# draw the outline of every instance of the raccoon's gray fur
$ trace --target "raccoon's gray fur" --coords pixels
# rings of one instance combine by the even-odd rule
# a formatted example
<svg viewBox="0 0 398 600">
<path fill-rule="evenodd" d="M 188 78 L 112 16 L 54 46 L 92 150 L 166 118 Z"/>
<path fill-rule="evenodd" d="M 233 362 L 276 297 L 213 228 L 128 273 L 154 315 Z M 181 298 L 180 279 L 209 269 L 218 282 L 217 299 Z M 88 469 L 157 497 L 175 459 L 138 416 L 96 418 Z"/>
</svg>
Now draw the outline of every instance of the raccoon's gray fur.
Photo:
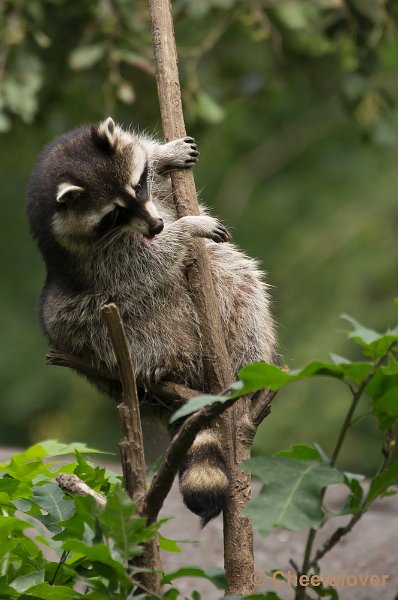
<svg viewBox="0 0 398 600">
<path fill-rule="evenodd" d="M 114 369 L 116 361 L 99 309 L 106 303 L 115 302 L 121 313 L 138 379 L 147 383 L 165 379 L 177 381 L 196 389 L 205 389 L 202 371 L 202 352 L 198 320 L 188 289 L 184 267 L 190 256 L 192 237 L 207 237 L 207 247 L 228 348 L 235 374 L 244 364 L 273 358 L 275 339 L 266 285 L 256 263 L 228 242 L 229 235 L 225 227 L 202 208 L 202 215 L 177 218 L 167 171 L 189 167 L 196 162 L 198 154 L 194 140 L 188 137 L 162 144 L 146 136 L 125 131 L 109 118 L 100 124 L 83 126 L 57 138 L 45 148 L 32 175 L 28 192 L 28 212 L 32 229 L 46 264 L 47 276 L 40 302 L 41 324 L 53 347 Z M 206 522 L 221 511 L 228 491 L 228 472 L 217 435 L 209 428 L 198 435 L 180 469 L 180 485 L 185 503 Z M 102 390 L 115 397 L 119 396 L 119 388 L 96 378 L 94 382 Z"/>
</svg>

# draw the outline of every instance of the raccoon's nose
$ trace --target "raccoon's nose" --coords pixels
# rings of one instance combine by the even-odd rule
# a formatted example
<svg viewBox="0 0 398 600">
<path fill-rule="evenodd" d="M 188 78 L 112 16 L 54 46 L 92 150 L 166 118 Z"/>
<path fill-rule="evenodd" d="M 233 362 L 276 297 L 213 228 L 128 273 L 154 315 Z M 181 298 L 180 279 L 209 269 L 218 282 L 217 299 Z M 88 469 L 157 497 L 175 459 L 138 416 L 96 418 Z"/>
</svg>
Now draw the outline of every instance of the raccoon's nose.
<svg viewBox="0 0 398 600">
<path fill-rule="evenodd" d="M 154 221 L 154 225 L 151 227 L 150 232 L 152 235 L 156 235 L 160 233 L 164 228 L 164 222 L 162 218 L 158 218 Z"/>
</svg>

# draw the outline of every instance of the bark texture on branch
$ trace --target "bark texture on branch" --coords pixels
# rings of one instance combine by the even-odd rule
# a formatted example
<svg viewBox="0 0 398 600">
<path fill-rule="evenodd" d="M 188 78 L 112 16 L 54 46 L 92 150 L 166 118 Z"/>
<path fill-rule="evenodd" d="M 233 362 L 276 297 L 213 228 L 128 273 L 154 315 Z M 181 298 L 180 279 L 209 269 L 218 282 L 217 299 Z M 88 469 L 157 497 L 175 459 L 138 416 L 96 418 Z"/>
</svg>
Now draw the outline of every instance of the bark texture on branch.
<svg viewBox="0 0 398 600">
<path fill-rule="evenodd" d="M 61 352 L 56 350 L 52 350 L 46 354 L 46 364 L 53 366 L 59 366 L 73 369 L 84 376 L 89 376 L 101 379 L 120 382 L 119 373 L 111 371 L 103 364 L 100 368 L 79 357 Z M 161 402 L 164 407 L 169 409 L 171 413 L 175 411 L 182 405 L 193 397 L 201 394 L 201 392 L 171 381 L 163 381 L 152 385 L 147 389 Z"/>
<path fill-rule="evenodd" d="M 188 272 L 189 284 L 200 320 L 203 340 L 204 369 L 207 377 L 207 391 L 218 392 L 228 386 L 234 379 L 227 350 L 216 297 L 204 241 L 200 239 L 195 241 L 192 262 Z M 177 56 L 170 0 L 149 0 L 152 22 L 152 33 L 156 75 L 164 138 L 169 141 L 186 135 L 180 89 Z M 177 213 L 179 217 L 199 214 L 199 208 L 193 173 L 191 169 L 172 171 L 171 176 Z"/>
<path fill-rule="evenodd" d="M 224 515 L 224 556 L 228 585 L 227 594 L 248 594 L 253 591 L 252 574 L 254 569 L 252 531 L 251 522 L 246 518 L 241 517 L 241 510 L 250 496 L 250 480 L 247 474 L 241 474 L 238 466 L 240 459 L 250 456 L 250 448 L 237 449 L 236 431 L 241 418 L 247 409 L 246 401 L 235 403 L 233 411 L 227 411 L 218 423 L 223 440 L 224 453 L 232 474 L 231 494 Z M 227 350 L 209 263 L 203 239 L 195 243 L 192 260 L 188 273 L 189 286 L 200 321 L 202 335 L 206 391 L 216 393 L 229 386 L 233 378 L 229 356 Z M 149 0 L 152 23 L 153 46 L 155 58 L 155 66 L 164 137 L 168 141 L 186 135 L 179 82 L 178 63 L 174 32 L 171 4 L 169 0 Z M 193 175 L 190 170 L 171 173 L 176 210 L 179 217 L 199 214 L 199 209 Z M 239 553 L 232 541 L 240 539 Z"/>
<path fill-rule="evenodd" d="M 122 400 L 118 407 L 119 418 L 122 434 L 122 438 L 119 444 L 125 488 L 130 497 L 136 504 L 138 513 L 142 513 L 146 495 L 146 469 L 141 422 L 135 376 L 129 348 L 119 311 L 115 304 L 109 304 L 102 307 L 101 312 L 109 333 L 117 361 L 122 389 Z M 145 573 L 137 573 L 136 578 L 143 586 L 147 590 L 154 594 L 159 594 L 161 590 L 161 566 L 158 541 L 156 537 L 144 547 L 144 553 L 133 561 L 134 565 L 156 570 L 155 572 Z"/>
</svg>

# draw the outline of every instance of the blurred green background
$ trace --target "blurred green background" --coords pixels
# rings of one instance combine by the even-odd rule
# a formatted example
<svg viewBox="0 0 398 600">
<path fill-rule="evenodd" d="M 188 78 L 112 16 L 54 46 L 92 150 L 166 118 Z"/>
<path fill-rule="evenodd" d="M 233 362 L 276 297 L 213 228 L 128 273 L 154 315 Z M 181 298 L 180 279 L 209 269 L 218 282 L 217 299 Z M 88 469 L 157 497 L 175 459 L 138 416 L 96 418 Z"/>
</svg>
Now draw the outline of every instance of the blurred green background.
<svg viewBox="0 0 398 600">
<path fill-rule="evenodd" d="M 293 369 L 314 358 L 327 359 L 330 351 L 355 358 L 355 350 L 340 331 L 345 326 L 339 317 L 344 311 L 373 328 L 383 330 L 398 320 L 392 299 L 397 295 L 398 157 L 398 110 L 395 103 L 398 90 L 398 8 L 392 0 L 199 0 L 177 0 L 173 3 L 188 132 L 197 138 L 202 154 L 194 176 L 203 201 L 231 227 L 237 245 L 260 260 L 271 284 L 282 358 Z M 118 426 L 115 408 L 77 375 L 64 369 L 44 366 L 47 345 L 37 325 L 37 301 L 45 271 L 29 233 L 25 215 L 25 186 L 42 146 L 56 135 L 83 122 L 91 122 L 111 115 L 122 123 L 162 135 L 150 43 L 150 24 L 145 1 L 103 0 L 96 2 L 69 0 L 9 0 L 0 3 L 0 140 L 2 293 L 0 299 L 1 339 L 0 370 L 0 445 L 22 446 L 44 438 L 84 441 L 104 449 L 117 450 Z M 256 437 L 255 451 L 268 453 L 295 443 L 317 441 L 330 453 L 350 396 L 337 382 L 323 380 L 296 385 L 277 396 L 272 413 Z M 375 423 L 364 418 L 352 429 L 342 461 L 346 468 L 368 470 L 379 462 L 379 442 Z M 366 400 L 360 410 L 366 412 Z"/>
</svg>

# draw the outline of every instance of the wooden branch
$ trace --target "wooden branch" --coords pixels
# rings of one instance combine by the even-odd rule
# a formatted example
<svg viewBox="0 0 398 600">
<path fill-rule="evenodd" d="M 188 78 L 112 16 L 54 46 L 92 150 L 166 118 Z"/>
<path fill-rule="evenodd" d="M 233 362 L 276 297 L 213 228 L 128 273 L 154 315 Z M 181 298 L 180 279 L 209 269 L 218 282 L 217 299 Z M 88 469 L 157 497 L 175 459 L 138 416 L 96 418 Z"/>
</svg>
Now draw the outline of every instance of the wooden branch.
<svg viewBox="0 0 398 600">
<path fill-rule="evenodd" d="M 101 369 L 79 357 L 61 352 L 55 349 L 53 349 L 46 354 L 46 364 L 51 366 L 54 365 L 74 369 L 83 375 L 96 377 L 113 381 L 120 381 L 118 373 L 108 370 L 104 365 Z"/>
<path fill-rule="evenodd" d="M 252 401 L 251 408 L 250 406 L 251 419 L 254 429 L 257 430 L 260 425 L 266 417 L 270 414 L 271 408 L 271 404 L 277 393 L 277 391 L 267 389 L 263 389 L 258 392 L 253 396 Z"/>
<path fill-rule="evenodd" d="M 143 447 L 143 440 L 138 398 L 133 366 L 127 341 L 119 312 L 115 304 L 110 304 L 102 307 L 101 312 L 109 333 L 118 364 L 120 381 L 122 386 L 122 400 L 118 407 L 120 423 L 123 437 L 119 445 L 122 458 L 123 473 L 126 490 L 131 498 L 137 505 L 139 512 L 143 503 L 146 492 L 146 468 Z"/>
<path fill-rule="evenodd" d="M 61 473 L 55 478 L 60 488 L 66 493 L 73 496 L 74 495 L 85 496 L 89 495 L 94 498 L 99 510 L 103 510 L 106 506 L 107 502 L 106 498 L 94 490 L 90 487 L 82 480 L 74 474 Z"/>
<path fill-rule="evenodd" d="M 220 418 L 218 424 L 223 442 L 224 453 L 231 473 L 231 493 L 224 511 L 224 560 L 228 583 L 227 593 L 232 595 L 249 594 L 253 592 L 252 575 L 254 568 L 252 525 L 249 519 L 240 515 L 250 496 L 250 475 L 240 472 L 238 465 L 241 459 L 250 456 L 250 450 L 245 445 L 245 452 L 241 453 L 235 443 L 235 434 L 241 420 L 247 410 L 247 402 L 242 400 Z M 217 393 L 229 386 L 233 379 L 230 360 L 227 350 L 208 258 L 203 240 L 197 240 L 194 245 L 192 263 L 188 271 L 188 282 L 198 316 L 202 335 L 204 380 L 206 384 L 206 391 Z M 156 75 L 164 135 L 167 141 L 186 135 L 180 91 L 177 54 L 175 42 L 173 22 L 170 0 L 149 0 L 152 25 L 152 33 Z M 179 170 L 171 173 L 176 208 L 178 217 L 200 214 L 193 175 L 190 170 Z M 238 561 L 234 539 L 242 541 Z"/>
<path fill-rule="evenodd" d="M 107 327 L 117 361 L 122 389 L 122 400 L 118 407 L 120 425 L 123 437 L 119 444 L 120 449 L 124 483 L 126 490 L 130 497 L 136 504 L 138 513 L 142 514 L 146 493 L 146 470 L 141 422 L 135 376 L 129 348 L 118 308 L 115 304 L 107 304 L 100 309 Z M 134 559 L 131 564 L 153 569 L 153 572 L 144 572 L 137 574 L 137 579 L 143 584 L 143 588 L 154 594 L 159 594 L 161 590 L 161 564 L 157 538 L 153 538 L 149 543 L 145 545 L 143 555 Z"/>
<path fill-rule="evenodd" d="M 119 374 L 115 371 L 110 371 L 104 364 L 100 368 L 76 356 L 60 352 L 56 350 L 51 350 L 46 356 L 46 364 L 56 366 L 71 368 L 83 375 L 113 381 L 120 382 Z M 166 381 L 163 381 L 149 386 L 148 391 L 161 400 L 172 411 L 177 410 L 182 404 L 186 403 L 189 399 L 202 393 L 177 383 Z"/>
<path fill-rule="evenodd" d="M 203 240 L 196 240 L 188 275 L 189 279 L 189 286 L 193 296 L 201 327 L 203 346 L 205 378 L 208 383 L 208 389 L 204 391 L 218 392 L 228 386 L 234 379 L 226 346 L 208 259 L 204 242 Z M 152 32 L 156 74 L 161 115 L 165 140 L 169 141 L 186 135 L 180 89 L 177 56 L 170 0 L 149 0 L 149 4 L 152 22 Z M 178 216 L 199 215 L 199 208 L 192 169 L 172 171 L 171 175 L 174 193 L 174 199 Z"/>
</svg>

